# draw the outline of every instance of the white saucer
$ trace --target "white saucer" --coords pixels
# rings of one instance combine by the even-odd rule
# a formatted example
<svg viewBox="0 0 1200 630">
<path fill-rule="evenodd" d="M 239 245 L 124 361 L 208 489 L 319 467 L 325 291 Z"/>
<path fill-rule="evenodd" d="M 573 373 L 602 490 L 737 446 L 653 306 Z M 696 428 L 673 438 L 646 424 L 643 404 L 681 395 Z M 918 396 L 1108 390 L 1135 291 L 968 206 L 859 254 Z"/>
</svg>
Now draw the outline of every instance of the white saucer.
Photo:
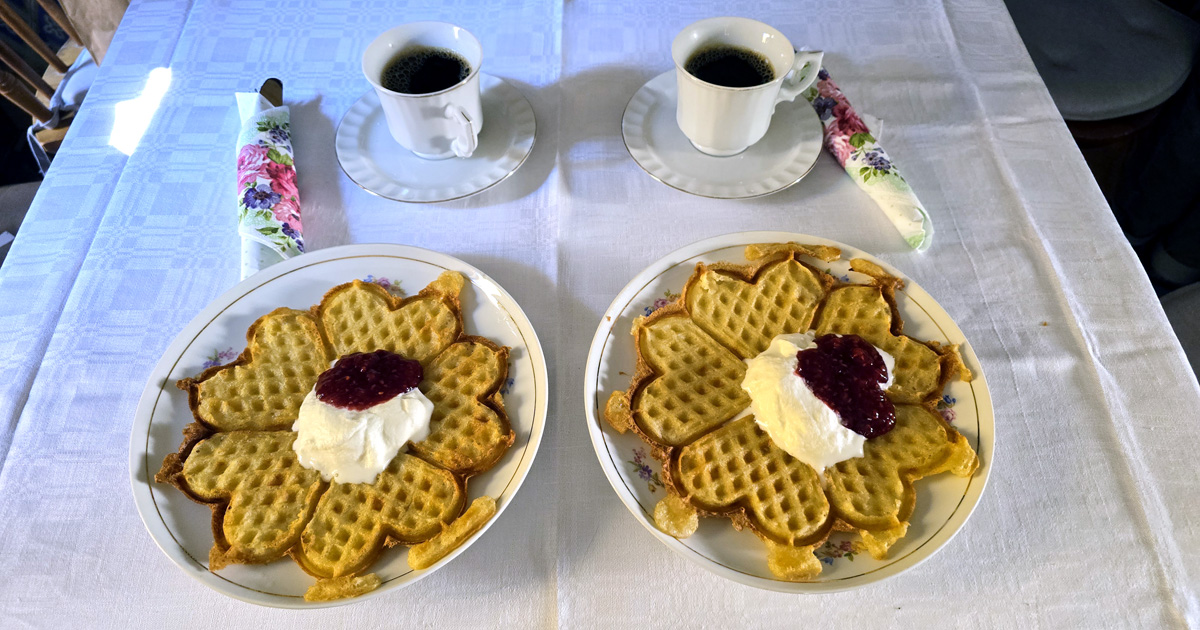
<svg viewBox="0 0 1200 630">
<path fill-rule="evenodd" d="M 430 160 L 419 158 L 399 145 L 391 136 L 374 90 L 365 94 L 346 112 L 337 129 L 335 144 L 337 156 L 342 169 L 351 180 L 370 193 L 393 200 L 420 203 L 442 202 L 469 196 L 490 188 L 516 171 L 531 153 L 535 138 L 536 123 L 532 106 L 519 91 L 500 78 L 481 73 L 480 82 L 484 123 L 480 134 L 478 147 L 471 157 Z"/>
<path fill-rule="evenodd" d="M 725 199 L 751 198 L 778 192 L 796 183 L 810 171 L 821 151 L 823 128 L 814 110 L 799 98 L 794 103 L 779 103 L 766 136 L 735 157 L 715 157 L 704 154 L 694 148 L 679 128 L 675 120 L 677 88 L 674 69 L 655 77 L 640 88 L 627 105 L 622 120 L 622 133 L 627 149 L 639 166 L 656 179 L 674 188 L 700 196 Z"/>
</svg>

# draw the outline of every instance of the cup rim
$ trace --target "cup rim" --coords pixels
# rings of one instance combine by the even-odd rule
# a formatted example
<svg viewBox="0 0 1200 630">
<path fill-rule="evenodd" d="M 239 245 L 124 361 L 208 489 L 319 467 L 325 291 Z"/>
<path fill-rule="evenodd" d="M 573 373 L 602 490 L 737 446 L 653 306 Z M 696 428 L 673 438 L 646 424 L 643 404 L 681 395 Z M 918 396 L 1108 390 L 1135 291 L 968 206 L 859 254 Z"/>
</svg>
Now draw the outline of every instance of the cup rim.
<svg viewBox="0 0 1200 630">
<path fill-rule="evenodd" d="M 476 36 L 467 29 L 452 23 L 441 21 L 417 21 L 403 23 L 389 28 L 378 34 L 364 49 L 360 69 L 363 75 L 374 88 L 390 95 L 414 99 L 439 96 L 456 89 L 469 82 L 479 74 L 482 63 L 482 46 Z M 420 94 L 413 94 L 395 91 L 385 87 L 367 73 L 365 67 L 367 50 L 385 35 L 395 29 L 403 27 L 415 27 L 417 26 L 446 26 L 458 29 L 470 37 L 481 50 L 479 63 L 471 64 L 471 70 L 468 76 L 453 85 L 435 92 Z M 459 51 L 454 51 L 457 55 Z"/>
<path fill-rule="evenodd" d="M 763 89 L 777 83 L 781 83 L 787 76 L 786 72 L 765 83 L 753 86 L 737 87 L 725 86 L 709 82 L 699 78 L 687 71 L 674 54 L 675 45 L 684 34 L 697 25 L 705 22 L 732 21 L 748 22 L 772 32 L 792 47 L 794 61 L 795 49 L 790 40 L 784 34 L 768 24 L 749 18 L 737 16 L 717 16 L 703 19 L 690 23 L 681 30 L 672 41 L 672 59 L 678 74 L 707 86 L 721 90 L 736 92 L 743 92 Z"/>
</svg>

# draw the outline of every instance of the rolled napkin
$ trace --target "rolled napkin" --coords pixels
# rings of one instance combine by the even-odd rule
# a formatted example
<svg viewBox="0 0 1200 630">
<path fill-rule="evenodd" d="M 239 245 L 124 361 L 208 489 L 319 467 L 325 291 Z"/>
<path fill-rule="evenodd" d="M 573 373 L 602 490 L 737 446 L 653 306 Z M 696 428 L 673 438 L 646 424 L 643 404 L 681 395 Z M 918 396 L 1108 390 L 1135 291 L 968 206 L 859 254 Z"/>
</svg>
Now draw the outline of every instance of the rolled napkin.
<svg viewBox="0 0 1200 630">
<path fill-rule="evenodd" d="M 824 127 L 824 145 L 855 182 L 872 197 L 911 247 L 923 252 L 930 246 L 934 231 L 930 217 L 892 161 L 824 68 L 818 72 L 818 81 L 805 94 L 817 113 Z"/>
<path fill-rule="evenodd" d="M 242 240 L 241 275 L 243 279 L 268 266 L 304 252 L 300 206 L 290 136 L 289 111 L 286 106 L 274 106 L 258 92 L 235 93 L 242 124 L 238 139 L 237 173 L 238 193 L 238 226 Z"/>
</svg>

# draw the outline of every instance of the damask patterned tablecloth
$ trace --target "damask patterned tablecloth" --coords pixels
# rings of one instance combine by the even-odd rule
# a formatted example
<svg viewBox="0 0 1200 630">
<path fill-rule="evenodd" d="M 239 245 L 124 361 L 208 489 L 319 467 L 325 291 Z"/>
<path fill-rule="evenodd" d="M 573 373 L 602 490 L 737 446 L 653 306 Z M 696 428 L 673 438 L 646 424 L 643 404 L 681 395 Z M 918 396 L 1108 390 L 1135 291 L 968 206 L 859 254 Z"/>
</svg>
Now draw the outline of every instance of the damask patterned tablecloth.
<svg viewBox="0 0 1200 630">
<path fill-rule="evenodd" d="M 1069 135 L 999 0 L 680 3 L 530 0 L 508 3 L 409 1 L 198 0 L 132 3 L 99 77 L 0 272 L 0 617 L 5 628 L 42 627 L 711 627 L 1200 628 L 1200 459 L 1196 456 L 1200 390 L 1139 266 Z M 232 93 L 281 77 L 291 112 L 307 245 L 313 250 L 347 243 L 394 242 L 435 249 L 464 259 L 500 281 L 528 313 L 544 344 L 555 389 L 542 450 L 514 504 L 475 546 L 427 580 L 372 601 L 318 612 L 279 611 L 230 600 L 187 577 L 157 549 L 136 515 L 126 469 L 129 426 L 148 373 L 175 334 L 206 304 L 238 280 L 239 244 L 230 179 L 238 119 Z M 597 320 L 620 288 L 649 262 L 700 238 L 755 228 L 797 231 L 851 243 L 905 270 L 956 318 L 986 370 L 995 406 L 997 447 L 990 483 L 972 519 L 938 555 L 900 577 L 850 593 L 802 597 L 759 591 L 724 580 L 670 553 L 625 511 L 596 462 L 583 417 L 583 365 Z M 654 182 L 631 161 L 619 136 L 622 108 L 641 83 L 670 68 L 669 43 L 676 32 L 696 18 L 742 14 L 772 23 L 796 43 L 827 51 L 825 65 L 858 108 L 886 121 L 884 141 L 938 224 L 931 251 L 915 255 L 864 193 L 825 155 L 799 185 L 769 197 L 739 202 L 696 198 Z M 439 205 L 406 205 L 374 197 L 350 182 L 338 168 L 332 140 L 341 114 L 370 87 L 358 71 L 362 48 L 384 27 L 420 19 L 443 19 L 467 27 L 484 43 L 484 70 L 512 82 L 534 104 L 539 134 L 532 156 L 513 178 L 475 197 Z M 149 125 L 140 143 L 112 133 L 132 116 Z M 150 77 L 165 92 L 156 107 L 145 92 Z"/>
</svg>

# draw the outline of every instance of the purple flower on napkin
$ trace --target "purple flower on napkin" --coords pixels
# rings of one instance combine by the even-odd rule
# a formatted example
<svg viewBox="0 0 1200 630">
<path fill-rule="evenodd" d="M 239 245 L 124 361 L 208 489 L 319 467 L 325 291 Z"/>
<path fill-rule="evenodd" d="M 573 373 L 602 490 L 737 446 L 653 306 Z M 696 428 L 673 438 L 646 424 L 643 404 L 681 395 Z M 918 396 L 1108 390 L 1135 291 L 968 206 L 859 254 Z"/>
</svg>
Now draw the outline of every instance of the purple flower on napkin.
<svg viewBox="0 0 1200 630">
<path fill-rule="evenodd" d="M 283 223 L 281 227 L 282 232 L 288 237 L 294 239 L 296 242 L 297 249 L 302 253 L 305 251 L 300 233 L 293 229 L 289 223 Z"/>
<path fill-rule="evenodd" d="M 249 208 L 260 209 L 269 209 L 280 201 L 281 195 L 273 191 L 268 183 L 259 183 L 256 187 L 248 188 L 245 193 L 243 199 L 244 204 Z"/>
<path fill-rule="evenodd" d="M 818 96 L 811 102 L 814 108 L 823 122 L 828 121 L 837 103 L 834 99 L 824 96 Z"/>
<path fill-rule="evenodd" d="M 893 166 L 886 155 L 878 151 L 869 151 L 865 154 L 864 159 L 870 167 L 881 173 L 886 172 Z"/>
</svg>

